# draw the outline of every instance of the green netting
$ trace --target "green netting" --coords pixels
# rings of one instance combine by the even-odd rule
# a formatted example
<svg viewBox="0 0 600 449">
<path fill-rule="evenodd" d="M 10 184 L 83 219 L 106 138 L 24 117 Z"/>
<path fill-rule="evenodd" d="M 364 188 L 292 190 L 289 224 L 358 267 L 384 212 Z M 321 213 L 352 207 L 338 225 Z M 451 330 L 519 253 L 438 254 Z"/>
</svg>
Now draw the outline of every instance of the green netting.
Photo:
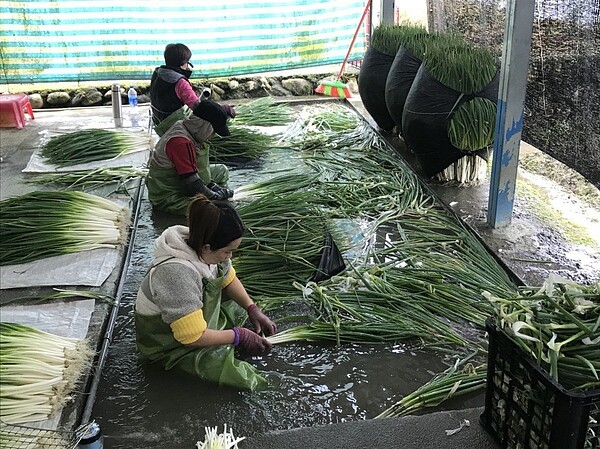
<svg viewBox="0 0 600 449">
<path fill-rule="evenodd" d="M 577 171 L 600 189 L 600 91 L 599 87 L 600 59 L 600 0 L 536 0 L 530 61 L 530 69 L 526 96 L 523 140 L 533 145 Z M 506 1 L 494 0 L 433 0 L 432 17 L 435 29 L 455 32 L 462 35 L 468 40 L 489 47 L 500 57 L 504 35 Z"/>
</svg>

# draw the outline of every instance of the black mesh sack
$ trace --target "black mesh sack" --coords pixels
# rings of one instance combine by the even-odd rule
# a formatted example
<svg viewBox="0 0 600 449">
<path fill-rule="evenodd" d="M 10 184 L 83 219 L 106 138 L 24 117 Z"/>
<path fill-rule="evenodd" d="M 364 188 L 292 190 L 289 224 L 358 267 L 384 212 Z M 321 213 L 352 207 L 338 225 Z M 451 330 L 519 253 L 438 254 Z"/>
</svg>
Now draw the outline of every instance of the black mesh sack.
<svg viewBox="0 0 600 449">
<path fill-rule="evenodd" d="M 416 75 L 405 102 L 402 119 L 402 134 L 408 148 L 417 155 L 425 174 L 430 177 L 436 175 L 465 155 L 477 155 L 487 160 L 488 152 L 486 148 L 475 151 L 463 151 L 453 146 L 449 138 L 448 131 L 450 120 L 457 109 L 464 103 L 476 97 L 482 97 L 497 103 L 499 72 L 495 75 L 491 82 L 481 91 L 475 94 L 465 94 L 449 88 L 432 77 L 422 65 Z"/>
<path fill-rule="evenodd" d="M 394 58 L 377 50 L 372 47 L 368 47 L 364 55 L 360 70 L 358 81 L 359 92 L 363 105 L 380 128 L 384 130 L 389 131 L 393 129 L 395 124 L 387 109 L 385 98 L 385 88 L 387 76 Z"/>
<path fill-rule="evenodd" d="M 309 281 L 319 282 L 327 279 L 343 271 L 346 267 L 341 254 L 331 234 L 327 233 L 324 244 L 321 251 L 320 260 L 317 269 Z"/>
<path fill-rule="evenodd" d="M 402 115 L 406 99 L 408 95 L 409 91 L 421 64 L 421 60 L 413 56 L 412 52 L 401 45 L 394 59 L 387 77 L 385 89 L 385 98 L 387 109 L 395 124 L 401 129 L 402 123 Z"/>
</svg>

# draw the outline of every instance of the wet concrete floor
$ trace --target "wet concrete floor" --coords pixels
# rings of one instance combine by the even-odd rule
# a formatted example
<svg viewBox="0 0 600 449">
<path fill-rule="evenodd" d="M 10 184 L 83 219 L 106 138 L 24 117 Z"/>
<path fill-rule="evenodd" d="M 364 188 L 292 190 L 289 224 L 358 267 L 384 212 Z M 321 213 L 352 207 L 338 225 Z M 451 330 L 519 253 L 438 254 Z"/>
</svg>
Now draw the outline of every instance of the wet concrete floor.
<svg viewBox="0 0 600 449">
<path fill-rule="evenodd" d="M 485 184 L 476 188 L 449 187 L 431 183 L 431 187 L 442 200 L 479 233 L 486 244 L 508 268 L 528 284 L 540 284 L 551 271 L 585 283 L 600 280 L 600 251 L 594 241 L 594 210 L 587 214 L 591 218 L 587 224 L 577 229 L 580 234 L 589 233 L 588 244 L 573 243 L 564 229 L 566 219 L 553 221 L 534 204 L 532 194 L 527 190 L 518 198 L 512 223 L 504 229 L 492 230 L 485 223 L 488 189 Z M 490 448 L 495 446 L 476 421 L 482 409 L 475 404 L 471 409 L 426 414 L 422 416 L 396 419 L 358 421 L 273 432 L 250 438 L 239 447 L 269 448 L 274 447 L 341 447 L 350 448 L 400 446 L 407 448 Z M 59 111 L 36 111 L 36 118 L 22 130 L 4 128 L 0 130 L 0 199 L 34 190 L 35 186 L 24 183 L 23 169 L 44 132 L 65 126 L 82 127 L 93 121 L 95 126 L 112 127 L 112 117 L 110 107 Z M 110 310 L 105 304 L 98 304 L 89 333 L 98 343 L 102 338 L 102 330 Z M 73 426 L 87 404 L 83 394 L 63 415 L 64 426 Z M 386 139 L 397 148 L 418 173 L 418 164 L 395 136 L 387 135 Z M 121 274 L 116 270 L 102 288 L 108 292 L 115 292 Z M 469 419 L 471 425 L 452 437 L 446 437 L 445 430 L 457 427 L 461 419 Z M 143 124 L 147 117 L 147 110 L 142 105 L 133 120 L 124 125 Z M 23 292 L 2 289 L 2 297 L 21 296 Z M 352 100 L 353 107 L 364 113 L 359 101 Z M 38 294 L 40 289 L 26 289 L 32 294 Z"/>
</svg>

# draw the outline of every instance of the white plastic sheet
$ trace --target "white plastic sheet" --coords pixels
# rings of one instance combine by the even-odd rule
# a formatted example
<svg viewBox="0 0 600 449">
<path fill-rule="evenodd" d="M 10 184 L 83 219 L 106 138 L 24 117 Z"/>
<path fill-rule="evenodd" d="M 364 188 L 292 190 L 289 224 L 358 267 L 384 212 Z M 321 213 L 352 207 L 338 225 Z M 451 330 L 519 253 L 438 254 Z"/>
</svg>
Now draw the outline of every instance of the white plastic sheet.
<svg viewBox="0 0 600 449">
<path fill-rule="evenodd" d="M 138 168 L 144 167 L 149 158 L 150 150 L 140 151 L 112 159 L 108 159 L 84 164 L 78 164 L 60 168 L 46 162 L 44 158 L 40 154 L 41 149 L 36 149 L 32 155 L 26 167 L 21 172 L 28 173 L 63 172 L 69 172 L 83 170 L 91 170 L 103 167 L 115 167 L 132 166 Z"/>
<path fill-rule="evenodd" d="M 52 257 L 27 263 L 15 265 L 0 266 L 0 289 L 17 288 L 39 286 L 71 286 L 78 285 L 98 287 L 103 284 L 116 266 L 119 259 L 119 249 L 103 248 Z"/>
</svg>

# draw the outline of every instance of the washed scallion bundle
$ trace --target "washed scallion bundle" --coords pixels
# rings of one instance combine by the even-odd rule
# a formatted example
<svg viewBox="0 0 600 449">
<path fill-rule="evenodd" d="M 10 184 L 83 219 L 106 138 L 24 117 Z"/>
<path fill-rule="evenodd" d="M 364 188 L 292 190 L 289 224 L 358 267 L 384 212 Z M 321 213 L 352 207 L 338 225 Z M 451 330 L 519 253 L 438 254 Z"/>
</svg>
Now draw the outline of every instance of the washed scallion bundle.
<svg viewBox="0 0 600 449">
<path fill-rule="evenodd" d="M 114 158 L 139 151 L 148 151 L 152 145 L 152 137 L 146 132 L 131 132 L 113 131 L 101 129 L 86 129 L 72 132 L 52 137 L 42 148 L 40 153 L 49 163 L 62 167 Z"/>
<path fill-rule="evenodd" d="M 225 163 L 238 160 L 251 160 L 258 159 L 265 155 L 268 150 L 274 146 L 274 137 L 243 126 L 238 126 L 230 125 L 229 128 L 231 135 L 224 137 L 214 137 L 206 143 L 208 148 L 211 161 Z"/>
<path fill-rule="evenodd" d="M 292 120 L 292 110 L 287 104 L 277 104 L 272 96 L 263 97 L 238 105 L 235 109 L 237 114 L 233 122 L 238 125 L 267 126 L 284 125 L 288 123 Z"/>
<path fill-rule="evenodd" d="M 32 327 L 14 323 L 1 322 L 0 330 L 0 421 L 11 424 L 16 424 L 46 419 L 64 404 L 80 377 L 90 365 L 92 352 L 86 341 L 57 336 Z"/>
<path fill-rule="evenodd" d="M 37 295 L 17 297 L 4 300 L 0 305 L 3 306 L 10 303 L 23 301 L 46 302 L 44 301 L 62 300 L 81 299 L 81 298 L 98 300 L 107 302 L 113 304 L 116 298 L 100 292 L 76 290 L 67 290 L 55 288 L 56 293 L 53 293 L 45 295 Z"/>
<path fill-rule="evenodd" d="M 129 166 L 124 166 L 120 167 L 103 167 L 91 170 L 80 170 L 68 172 L 50 172 L 37 174 L 26 181 L 33 184 L 61 184 L 65 185 L 67 189 L 80 188 L 89 189 L 104 186 L 108 184 L 115 183 L 123 185 L 134 179 L 147 176 L 148 169 Z"/>
<path fill-rule="evenodd" d="M 474 151 L 485 148 L 491 145 L 494 138 L 494 134 L 496 114 L 496 104 L 488 99 L 480 97 L 476 97 L 471 100 L 461 105 L 451 119 L 449 126 L 449 137 L 451 142 L 456 148 L 466 151 Z"/>
<path fill-rule="evenodd" d="M 83 192 L 75 191 L 36 191 L 27 194 L 0 201 L 0 235 L 2 235 L 2 245 L 0 249 L 0 265 L 20 264 L 48 257 L 105 247 L 113 248 L 126 240 L 129 221 L 129 211 L 127 207 L 120 206 L 109 200 Z"/>
</svg>

